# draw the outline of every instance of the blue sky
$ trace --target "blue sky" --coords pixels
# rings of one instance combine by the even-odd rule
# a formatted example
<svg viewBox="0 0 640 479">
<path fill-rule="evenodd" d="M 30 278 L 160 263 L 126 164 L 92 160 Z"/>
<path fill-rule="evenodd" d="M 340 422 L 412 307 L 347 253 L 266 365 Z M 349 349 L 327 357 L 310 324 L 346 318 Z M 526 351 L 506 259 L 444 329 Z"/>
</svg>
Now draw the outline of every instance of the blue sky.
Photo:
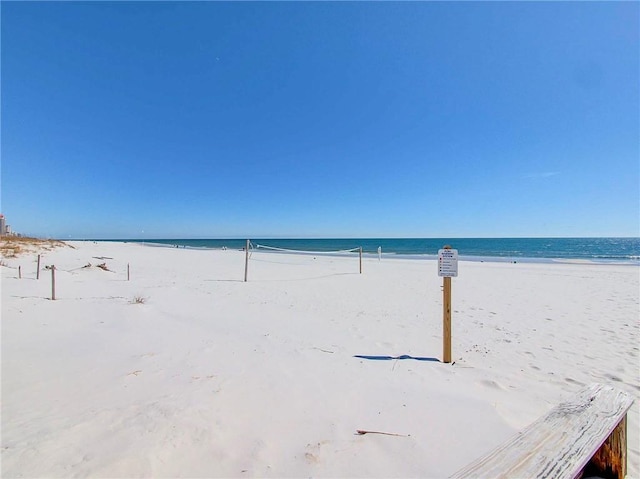
<svg viewBox="0 0 640 479">
<path fill-rule="evenodd" d="M 640 31 L 639 2 L 419 2 L 188 2 L 112 2 L 1 2 L 1 209 L 15 230 L 29 234 L 64 238 L 275 237 L 427 237 L 640 236 Z"/>
</svg>

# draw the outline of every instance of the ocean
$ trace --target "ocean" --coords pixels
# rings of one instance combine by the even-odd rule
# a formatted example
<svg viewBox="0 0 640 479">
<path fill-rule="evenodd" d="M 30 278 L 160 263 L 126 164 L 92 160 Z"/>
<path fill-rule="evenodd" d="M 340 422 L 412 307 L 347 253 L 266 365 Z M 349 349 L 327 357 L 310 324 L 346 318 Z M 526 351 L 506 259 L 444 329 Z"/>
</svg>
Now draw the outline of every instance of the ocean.
<svg viewBox="0 0 640 479">
<path fill-rule="evenodd" d="M 551 261 L 584 261 L 610 263 L 640 264 L 640 238 L 624 238 L 360 238 L 286 239 L 251 239 L 251 247 L 261 251 L 263 246 L 312 253 L 325 253 L 362 248 L 365 255 L 377 255 L 380 246 L 383 257 L 394 255 L 405 257 L 434 258 L 439 249 L 446 245 L 458 250 L 461 259 L 469 260 L 546 262 Z M 246 239 L 166 239 L 140 240 L 124 240 L 126 241 L 175 247 L 218 249 L 243 249 L 246 244 Z"/>
</svg>

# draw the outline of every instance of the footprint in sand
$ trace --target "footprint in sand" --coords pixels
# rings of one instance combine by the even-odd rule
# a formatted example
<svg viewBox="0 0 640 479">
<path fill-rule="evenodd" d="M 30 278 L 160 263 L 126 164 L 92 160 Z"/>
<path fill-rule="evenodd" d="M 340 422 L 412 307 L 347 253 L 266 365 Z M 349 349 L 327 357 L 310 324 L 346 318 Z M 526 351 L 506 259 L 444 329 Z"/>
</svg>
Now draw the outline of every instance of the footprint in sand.
<svg viewBox="0 0 640 479">
<path fill-rule="evenodd" d="M 491 380 L 483 380 L 479 381 L 479 383 L 484 386 L 494 389 L 502 390 L 504 389 L 500 384 L 495 381 Z"/>
<path fill-rule="evenodd" d="M 565 382 L 572 384 L 578 385 L 580 386 L 584 386 L 584 383 L 581 382 L 568 377 L 569 378 L 565 378 Z"/>
<path fill-rule="evenodd" d="M 152 357 L 156 355 L 156 353 L 154 352 L 150 352 L 148 353 L 142 354 L 133 356 L 134 358 L 141 359 Z"/>
<path fill-rule="evenodd" d="M 305 461 L 310 464 L 316 464 L 320 462 L 320 451 L 321 447 L 330 441 L 325 440 L 314 444 L 307 444 L 306 448 L 307 450 L 304 455 Z"/>
<path fill-rule="evenodd" d="M 614 375 L 609 373 L 604 374 L 605 379 L 606 378 L 616 382 L 623 382 L 623 380 L 617 376 Z"/>
<path fill-rule="evenodd" d="M 304 456 L 306 461 L 307 462 L 311 464 L 315 464 L 319 462 L 319 461 L 318 457 L 313 454 L 309 452 L 306 452 Z"/>
</svg>

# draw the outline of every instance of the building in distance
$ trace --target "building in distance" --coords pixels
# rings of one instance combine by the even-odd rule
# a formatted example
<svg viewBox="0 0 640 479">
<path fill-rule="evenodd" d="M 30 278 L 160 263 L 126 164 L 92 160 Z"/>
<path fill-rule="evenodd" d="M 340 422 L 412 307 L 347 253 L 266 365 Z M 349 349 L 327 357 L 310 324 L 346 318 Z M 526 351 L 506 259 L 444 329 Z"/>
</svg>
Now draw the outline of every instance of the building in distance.
<svg viewBox="0 0 640 479">
<path fill-rule="evenodd" d="M 0 236 L 12 236 L 16 234 L 11 231 L 11 226 L 6 223 L 6 217 L 2 214 L 0 214 Z"/>
</svg>

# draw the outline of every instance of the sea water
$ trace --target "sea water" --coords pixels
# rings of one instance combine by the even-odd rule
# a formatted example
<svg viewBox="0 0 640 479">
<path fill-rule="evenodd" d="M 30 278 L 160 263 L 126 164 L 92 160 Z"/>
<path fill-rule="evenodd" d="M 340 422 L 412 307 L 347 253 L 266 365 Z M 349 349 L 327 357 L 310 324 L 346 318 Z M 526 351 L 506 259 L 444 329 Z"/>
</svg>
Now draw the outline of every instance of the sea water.
<svg viewBox="0 0 640 479">
<path fill-rule="evenodd" d="M 394 255 L 405 257 L 435 257 L 439 249 L 446 245 L 458 250 L 461 259 L 474 260 L 513 261 L 583 261 L 611 263 L 640 264 L 640 238 L 622 238 L 347 238 L 297 239 L 289 238 L 251 239 L 251 248 L 269 247 L 304 252 L 327 253 L 352 249 L 362 247 L 364 255 L 377 255 L 380 247 L 383 257 Z M 193 248 L 227 249 L 243 249 L 247 239 L 146 239 L 132 241 L 165 246 Z"/>
</svg>

